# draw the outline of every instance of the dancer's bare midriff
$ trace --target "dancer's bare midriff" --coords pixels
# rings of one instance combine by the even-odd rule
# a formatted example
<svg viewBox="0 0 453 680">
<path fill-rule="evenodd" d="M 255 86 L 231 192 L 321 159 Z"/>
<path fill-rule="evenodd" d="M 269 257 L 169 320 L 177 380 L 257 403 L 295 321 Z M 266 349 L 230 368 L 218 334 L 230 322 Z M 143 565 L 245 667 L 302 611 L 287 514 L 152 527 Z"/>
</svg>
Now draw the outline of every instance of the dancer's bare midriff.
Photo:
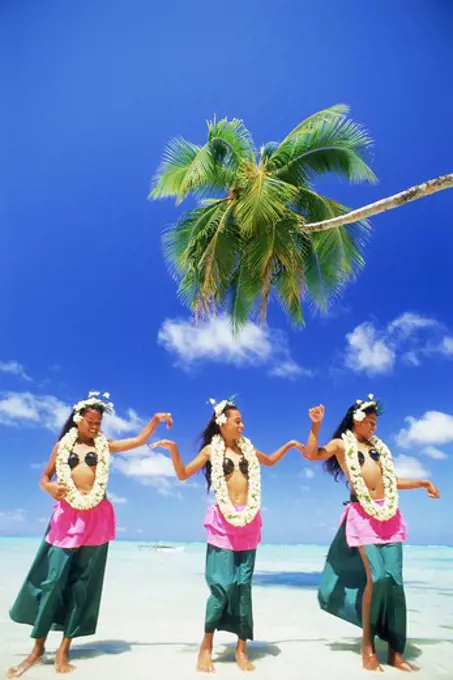
<svg viewBox="0 0 453 680">
<path fill-rule="evenodd" d="M 366 485 L 370 492 L 370 496 L 375 500 L 380 500 L 384 498 L 384 487 L 382 470 L 379 461 L 374 460 L 369 454 L 369 450 L 372 448 L 371 445 L 360 443 L 358 448 L 364 457 L 364 461 L 361 467 L 361 475 Z M 350 479 L 348 467 L 346 465 L 344 449 L 342 447 L 336 455 L 339 464 L 345 476 L 349 483 L 351 490 L 353 487 Z"/>
<path fill-rule="evenodd" d="M 233 472 L 227 476 L 225 478 L 227 485 L 230 501 L 235 505 L 246 505 L 248 502 L 248 478 L 243 474 L 239 468 L 239 463 L 242 457 L 241 453 L 227 447 L 225 456 L 233 461 L 235 468 Z"/>
</svg>

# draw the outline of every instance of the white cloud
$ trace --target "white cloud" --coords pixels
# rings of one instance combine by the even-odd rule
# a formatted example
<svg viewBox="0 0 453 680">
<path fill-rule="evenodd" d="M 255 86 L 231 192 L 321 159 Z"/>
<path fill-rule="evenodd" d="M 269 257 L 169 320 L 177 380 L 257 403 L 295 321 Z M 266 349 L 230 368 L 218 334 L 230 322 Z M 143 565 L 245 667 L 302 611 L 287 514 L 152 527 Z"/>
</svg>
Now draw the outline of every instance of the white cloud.
<svg viewBox="0 0 453 680">
<path fill-rule="evenodd" d="M 156 489 L 159 494 L 165 497 L 174 496 L 178 498 L 178 499 L 182 499 L 182 496 L 177 487 L 174 481 L 170 481 L 167 477 L 157 477 L 145 477 L 140 480 L 142 484 L 146 486 L 150 486 Z"/>
<path fill-rule="evenodd" d="M 396 361 L 400 358 L 407 364 L 418 367 L 424 358 L 436 355 L 453 356 L 453 337 L 445 335 L 445 329 L 437 320 L 410 312 L 405 312 L 380 330 L 371 322 L 362 323 L 346 336 L 347 345 L 345 358 L 345 362 L 348 367 L 358 373 L 363 373 L 371 375 L 391 373 Z"/>
<path fill-rule="evenodd" d="M 453 416 L 439 411 L 427 411 L 418 419 L 414 417 L 410 416 L 405 419 L 407 426 L 400 431 L 395 438 L 398 445 L 403 448 L 409 448 L 412 446 L 431 446 L 447 444 L 453 442 Z"/>
<path fill-rule="evenodd" d="M 275 365 L 270 371 L 270 375 L 277 377 L 287 378 L 292 379 L 303 376 L 308 377 L 313 377 L 314 372 L 299 365 L 291 359 Z"/>
<path fill-rule="evenodd" d="M 402 454 L 394 457 L 394 463 L 396 472 L 399 477 L 412 479 L 428 477 L 430 474 L 428 470 L 424 468 L 423 464 L 417 459 L 413 457 Z"/>
<path fill-rule="evenodd" d="M 358 373 L 362 372 L 371 375 L 390 373 L 393 368 L 396 356 L 395 351 L 390 347 L 386 343 L 385 337 L 379 337 L 375 328 L 372 323 L 362 323 L 346 336 L 347 343 L 346 358 L 346 364 L 349 368 Z"/>
<path fill-rule="evenodd" d="M 217 361 L 239 365 L 261 363 L 269 358 L 272 353 L 272 344 L 265 328 L 250 322 L 234 337 L 229 321 L 225 316 L 215 317 L 196 325 L 190 320 L 166 319 L 158 333 L 158 342 L 164 346 L 166 350 L 174 353 L 183 361 L 189 363 L 202 359 Z"/>
<path fill-rule="evenodd" d="M 12 525 L 23 524 L 26 520 L 26 512 L 23 508 L 15 509 L 0 511 L 0 528 L 5 529 L 10 529 Z"/>
<path fill-rule="evenodd" d="M 140 447 L 137 451 L 137 453 L 131 452 L 132 455 L 124 456 L 115 455 L 112 459 L 113 466 L 120 472 L 126 476 L 131 478 L 145 486 L 150 486 L 156 489 L 159 494 L 166 497 L 171 496 L 182 497 L 179 491 L 179 483 L 176 478 L 175 472 L 170 458 L 160 453 L 154 453 L 150 456 L 148 447 Z M 186 483 L 185 486 L 191 486 L 194 484 Z"/>
<path fill-rule="evenodd" d="M 108 497 L 111 502 L 116 505 L 124 504 L 127 503 L 127 499 L 116 494 L 110 491 L 108 491 Z"/>
<path fill-rule="evenodd" d="M 102 428 L 105 434 L 108 438 L 119 437 L 127 433 L 134 432 L 138 432 L 144 428 L 145 422 L 133 409 L 127 409 L 127 418 L 123 418 L 116 414 L 105 414 L 103 421 Z"/>
<path fill-rule="evenodd" d="M 3 373 L 17 376 L 30 383 L 32 380 L 26 373 L 23 365 L 16 361 L 12 360 L 11 361 L 1 362 L 0 360 L 0 372 Z"/>
<path fill-rule="evenodd" d="M 238 366 L 250 365 L 255 366 L 269 365 L 270 374 L 277 377 L 293 377 L 309 376 L 311 372 L 298 365 L 290 356 L 286 333 L 249 322 L 234 336 L 229 320 L 224 314 L 207 320 L 195 325 L 192 320 L 182 319 L 166 319 L 159 330 L 158 341 L 167 351 L 177 357 L 177 365 L 187 369 L 204 361 L 222 363 Z"/>
<path fill-rule="evenodd" d="M 421 450 L 422 454 L 435 460 L 444 460 L 448 458 L 447 454 L 442 451 L 439 449 L 433 446 L 428 446 Z"/>
<path fill-rule="evenodd" d="M 405 337 L 409 337 L 413 333 L 421 329 L 431 328 L 440 326 L 436 320 L 409 312 L 406 312 L 391 322 L 388 326 L 388 333 L 398 332 L 402 333 Z"/>
<path fill-rule="evenodd" d="M 151 455 L 143 453 L 148 449 L 145 447 L 140 447 L 138 455 L 127 457 L 115 454 L 112 458 L 113 466 L 123 474 L 129 477 L 133 477 L 145 484 L 147 478 L 162 477 L 169 477 L 174 478 L 175 474 L 171 459 L 162 454 L 158 453 Z"/>
<path fill-rule="evenodd" d="M 11 426 L 26 423 L 40 425 L 51 430 L 58 430 L 63 424 L 70 412 L 70 408 L 65 403 L 53 396 L 46 395 L 42 396 L 35 395 L 29 392 L 18 393 L 8 392 L 4 396 L 0 401 L 0 423 Z"/>
<path fill-rule="evenodd" d="M 40 396 L 29 392 L 7 392 L 0 401 L 0 423 L 9 426 L 21 425 L 26 423 L 44 427 L 53 431 L 58 431 L 62 426 L 71 412 L 72 406 L 51 395 Z M 128 409 L 124 418 L 115 413 L 112 415 L 106 414 L 103 420 L 103 430 L 108 438 L 120 437 L 127 433 L 140 431 L 146 423 L 133 409 Z"/>
<path fill-rule="evenodd" d="M 440 346 L 440 351 L 444 354 L 448 356 L 453 356 L 453 337 L 449 336 L 447 336 L 443 338 L 443 339 Z"/>
<path fill-rule="evenodd" d="M 303 468 L 302 472 L 300 473 L 303 478 L 308 479 L 312 479 L 316 476 L 315 475 L 314 471 L 308 468 Z"/>
</svg>

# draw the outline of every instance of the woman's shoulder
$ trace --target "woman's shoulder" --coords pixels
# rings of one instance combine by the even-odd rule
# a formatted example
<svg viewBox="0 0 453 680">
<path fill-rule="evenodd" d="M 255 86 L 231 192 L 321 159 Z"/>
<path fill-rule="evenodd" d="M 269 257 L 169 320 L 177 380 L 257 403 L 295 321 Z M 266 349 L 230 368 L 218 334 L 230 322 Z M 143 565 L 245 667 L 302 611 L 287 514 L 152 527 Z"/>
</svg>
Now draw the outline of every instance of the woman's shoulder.
<svg viewBox="0 0 453 680">
<path fill-rule="evenodd" d="M 333 448 L 335 448 L 337 452 L 344 452 L 345 448 L 344 442 L 342 438 L 338 437 L 333 439 L 329 442 L 329 445 Z"/>
<path fill-rule="evenodd" d="M 212 452 L 211 444 L 207 444 L 207 445 L 203 447 L 200 451 L 199 455 L 206 458 L 206 460 L 209 460 L 211 457 L 211 450 Z"/>
</svg>

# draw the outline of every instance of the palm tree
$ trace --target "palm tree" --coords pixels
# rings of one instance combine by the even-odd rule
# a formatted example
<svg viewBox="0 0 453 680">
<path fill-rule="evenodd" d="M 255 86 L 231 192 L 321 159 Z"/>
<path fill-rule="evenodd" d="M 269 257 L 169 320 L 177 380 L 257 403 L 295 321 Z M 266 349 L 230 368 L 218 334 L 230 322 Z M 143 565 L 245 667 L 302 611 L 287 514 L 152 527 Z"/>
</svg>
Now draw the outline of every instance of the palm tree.
<svg viewBox="0 0 453 680">
<path fill-rule="evenodd" d="M 207 142 L 201 146 L 177 137 L 168 144 L 161 164 L 154 178 L 150 198 L 175 197 L 178 204 L 191 194 L 200 204 L 182 217 L 164 233 L 164 248 L 170 271 L 179 283 L 179 294 L 197 316 L 227 310 L 235 330 L 257 315 L 264 322 L 270 297 L 275 295 L 295 326 L 304 324 L 302 301 L 306 300 L 324 311 L 330 302 L 359 271 L 364 264 L 363 249 L 369 229 L 366 211 L 358 215 L 334 200 L 315 191 L 313 182 L 318 175 L 333 172 L 351 182 L 377 181 L 367 162 L 372 141 L 366 130 L 348 117 L 348 106 L 337 105 L 312 115 L 303 121 L 280 143 L 269 142 L 258 152 L 248 131 L 240 119 L 208 121 Z"/>
</svg>

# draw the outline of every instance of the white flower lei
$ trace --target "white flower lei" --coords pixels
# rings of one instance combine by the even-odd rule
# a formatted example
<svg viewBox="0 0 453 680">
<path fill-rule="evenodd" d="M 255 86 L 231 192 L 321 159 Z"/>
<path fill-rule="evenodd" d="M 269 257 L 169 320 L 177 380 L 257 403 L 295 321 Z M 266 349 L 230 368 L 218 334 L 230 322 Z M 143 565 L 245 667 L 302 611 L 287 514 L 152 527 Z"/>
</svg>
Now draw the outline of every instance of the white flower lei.
<svg viewBox="0 0 453 680">
<path fill-rule="evenodd" d="M 260 465 L 254 448 L 249 439 L 242 437 L 238 442 L 239 449 L 248 463 L 248 502 L 244 509 L 240 511 L 236 510 L 229 496 L 223 468 L 225 449 L 225 443 L 221 435 L 215 435 L 211 442 L 212 483 L 217 503 L 227 522 L 235 526 L 244 526 L 253 521 L 261 508 L 261 484 Z"/>
<path fill-rule="evenodd" d="M 64 499 L 74 508 L 80 510 L 89 510 L 96 506 L 104 499 L 108 482 L 109 476 L 110 454 L 108 441 L 105 436 L 100 433 L 94 438 L 95 449 L 98 459 L 94 483 L 92 489 L 86 494 L 81 493 L 75 485 L 71 476 L 71 472 L 68 462 L 68 458 L 78 438 L 78 430 L 74 427 L 61 439 L 58 448 L 56 459 L 56 472 L 59 481 L 66 485 L 68 492 Z"/>
<path fill-rule="evenodd" d="M 384 492 L 384 504 L 380 505 L 373 500 L 362 476 L 358 453 L 359 453 L 357 437 L 349 431 L 342 435 L 345 446 L 345 458 L 352 487 L 361 505 L 367 514 L 376 519 L 382 521 L 388 520 L 394 517 L 398 509 L 397 479 L 393 464 L 391 452 L 385 444 L 374 435 L 370 441 L 380 454 L 379 460 L 383 476 Z"/>
</svg>

